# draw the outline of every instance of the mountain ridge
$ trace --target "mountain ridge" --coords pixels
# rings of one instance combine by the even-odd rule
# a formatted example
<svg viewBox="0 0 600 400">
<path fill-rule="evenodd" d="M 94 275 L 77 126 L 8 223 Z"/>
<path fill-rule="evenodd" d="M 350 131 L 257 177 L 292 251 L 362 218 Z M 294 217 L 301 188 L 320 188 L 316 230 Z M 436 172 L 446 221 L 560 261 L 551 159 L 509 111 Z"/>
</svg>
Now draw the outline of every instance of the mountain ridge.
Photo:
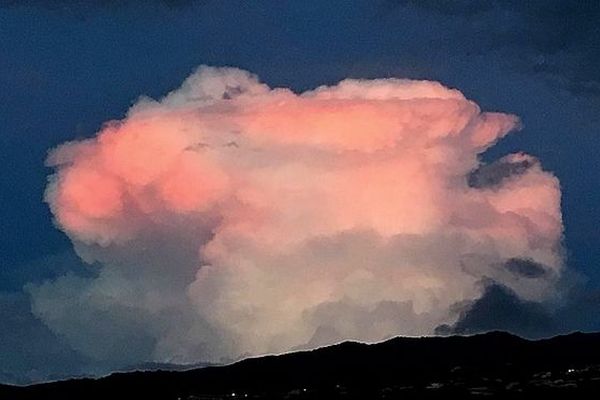
<svg viewBox="0 0 600 400">
<path fill-rule="evenodd" d="M 119 372 L 100 378 L 85 378 L 51 382 L 27 386 L 0 386 L 0 398 L 14 399 L 61 398 L 128 398 L 133 393 L 136 398 L 181 399 L 211 398 L 216 399 L 236 397 L 241 394 L 251 398 L 327 398 L 388 398 L 383 395 L 386 389 L 389 393 L 402 392 L 402 396 L 433 397 L 449 393 L 469 398 L 479 396 L 472 389 L 486 387 L 485 396 L 501 396 L 510 394 L 513 398 L 530 393 L 539 394 L 562 381 L 571 385 L 554 390 L 577 392 L 579 396 L 600 389 L 600 333 L 586 333 L 578 332 L 536 340 L 527 339 L 505 332 L 494 331 L 466 336 L 395 337 L 379 343 L 368 343 L 349 341 L 317 349 L 248 358 L 231 364 L 179 371 L 149 371 Z M 536 374 L 550 374 L 545 385 L 536 381 Z M 571 382 L 575 377 L 582 378 L 585 370 L 586 381 Z"/>
</svg>

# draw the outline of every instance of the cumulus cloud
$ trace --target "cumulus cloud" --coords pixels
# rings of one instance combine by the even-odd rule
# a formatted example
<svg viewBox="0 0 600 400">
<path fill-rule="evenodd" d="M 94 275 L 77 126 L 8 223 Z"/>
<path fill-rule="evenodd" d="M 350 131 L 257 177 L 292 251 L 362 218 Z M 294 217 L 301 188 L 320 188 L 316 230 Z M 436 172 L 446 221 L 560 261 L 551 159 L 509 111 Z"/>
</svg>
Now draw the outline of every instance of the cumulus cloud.
<svg viewBox="0 0 600 400">
<path fill-rule="evenodd" d="M 55 169 L 45 195 L 58 226 L 70 237 L 79 256 L 97 270 L 93 277 L 64 276 L 29 288 L 35 315 L 87 357 L 126 363 L 149 361 L 173 362 L 222 361 L 252 355 L 319 346 L 347 339 L 375 341 L 396 335 L 433 334 L 437 326 L 456 323 L 456 304 L 475 301 L 486 291 L 481 281 L 494 281 L 522 301 L 536 303 L 552 299 L 562 270 L 560 194 L 559 181 L 531 156 L 516 153 L 484 167 L 478 156 L 520 124 L 516 116 L 482 110 L 458 91 L 435 82 L 395 79 L 349 80 L 297 94 L 285 88 L 270 88 L 251 73 L 237 69 L 201 67 L 178 88 L 159 101 L 142 97 L 122 120 L 108 122 L 94 138 L 67 143 L 51 151 L 47 164 Z"/>
</svg>

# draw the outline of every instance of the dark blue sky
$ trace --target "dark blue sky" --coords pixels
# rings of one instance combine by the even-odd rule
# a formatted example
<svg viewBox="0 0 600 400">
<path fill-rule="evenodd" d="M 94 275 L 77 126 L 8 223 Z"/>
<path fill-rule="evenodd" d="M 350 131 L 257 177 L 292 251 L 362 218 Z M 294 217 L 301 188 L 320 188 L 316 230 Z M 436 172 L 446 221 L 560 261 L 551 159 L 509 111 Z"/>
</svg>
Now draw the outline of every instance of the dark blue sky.
<svg viewBox="0 0 600 400">
<path fill-rule="evenodd" d="M 562 183 L 567 265 L 587 278 L 589 287 L 600 286 L 600 228 L 600 69 L 600 29 L 597 24 L 600 8 L 593 2 L 549 1 L 522 2 L 518 1 L 447 2 L 425 1 L 155 1 L 0 1 L 0 161 L 4 168 L 0 177 L 0 268 L 1 316 L 8 318 L 22 308 L 11 309 L 4 297 L 20 298 L 24 284 L 40 281 L 77 267 L 70 240 L 53 226 L 51 215 L 42 198 L 49 170 L 43 164 L 48 150 L 65 141 L 93 135 L 104 121 L 121 117 L 141 94 L 158 97 L 177 87 L 198 65 L 234 66 L 252 71 L 271 86 L 288 86 L 298 91 L 350 77 L 401 77 L 437 80 L 460 90 L 484 109 L 515 113 L 522 118 L 524 130 L 503 140 L 485 156 L 494 159 L 512 151 L 525 151 L 540 158 L 545 168 L 554 172 Z M 0 340 L 21 329 L 30 330 L 33 323 L 21 321 L 0 330 Z"/>
</svg>

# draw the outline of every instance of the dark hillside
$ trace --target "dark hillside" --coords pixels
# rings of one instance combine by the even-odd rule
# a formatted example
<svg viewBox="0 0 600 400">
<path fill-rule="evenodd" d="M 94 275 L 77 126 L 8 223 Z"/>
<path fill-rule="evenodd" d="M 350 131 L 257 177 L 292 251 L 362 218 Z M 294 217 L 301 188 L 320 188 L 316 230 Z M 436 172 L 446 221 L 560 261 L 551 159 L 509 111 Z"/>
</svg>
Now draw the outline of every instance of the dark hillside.
<svg viewBox="0 0 600 400">
<path fill-rule="evenodd" d="M 551 393 L 576 396 L 580 398 L 600 393 L 600 333 L 578 333 L 537 341 L 530 341 L 505 333 L 494 332 L 468 337 L 454 337 L 396 338 L 372 345 L 349 342 L 316 350 L 250 359 L 227 366 L 181 371 L 132 372 L 115 374 L 101 379 L 81 379 L 43 384 L 25 387 L 0 386 L 0 399 L 118 399 L 122 398 L 155 399 L 259 398 L 264 399 L 348 399 L 419 398 L 439 398 L 451 395 L 463 398 L 524 398 Z"/>
</svg>

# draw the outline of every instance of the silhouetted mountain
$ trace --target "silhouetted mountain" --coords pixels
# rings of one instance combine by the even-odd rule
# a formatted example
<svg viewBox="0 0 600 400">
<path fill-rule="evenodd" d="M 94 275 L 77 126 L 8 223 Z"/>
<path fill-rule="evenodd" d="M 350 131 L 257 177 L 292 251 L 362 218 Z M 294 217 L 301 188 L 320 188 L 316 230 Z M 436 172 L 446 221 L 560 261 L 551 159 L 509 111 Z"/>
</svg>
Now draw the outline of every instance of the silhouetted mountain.
<svg viewBox="0 0 600 400">
<path fill-rule="evenodd" d="M 338 399 L 437 398 L 452 396 L 456 398 L 533 398 L 540 395 L 556 394 L 578 398 L 591 398 L 600 392 L 600 333 L 576 333 L 544 340 L 530 341 L 502 332 L 490 333 L 472 336 L 408 338 L 400 337 L 376 344 L 348 342 L 315 350 L 248 359 L 229 365 L 176 372 L 168 371 L 117 373 L 101 379 L 77 379 L 22 387 L 0 386 L 0 398 L 13 400 L 26 399 L 208 399 L 242 398 L 265 399 Z"/>
<path fill-rule="evenodd" d="M 118 371 L 119 373 L 130 372 L 162 371 L 185 371 L 194 369 L 205 368 L 211 366 L 217 366 L 220 364 L 209 363 L 205 363 L 201 362 L 192 364 L 181 364 L 167 363 L 151 362 L 142 363 L 121 368 Z"/>
</svg>

